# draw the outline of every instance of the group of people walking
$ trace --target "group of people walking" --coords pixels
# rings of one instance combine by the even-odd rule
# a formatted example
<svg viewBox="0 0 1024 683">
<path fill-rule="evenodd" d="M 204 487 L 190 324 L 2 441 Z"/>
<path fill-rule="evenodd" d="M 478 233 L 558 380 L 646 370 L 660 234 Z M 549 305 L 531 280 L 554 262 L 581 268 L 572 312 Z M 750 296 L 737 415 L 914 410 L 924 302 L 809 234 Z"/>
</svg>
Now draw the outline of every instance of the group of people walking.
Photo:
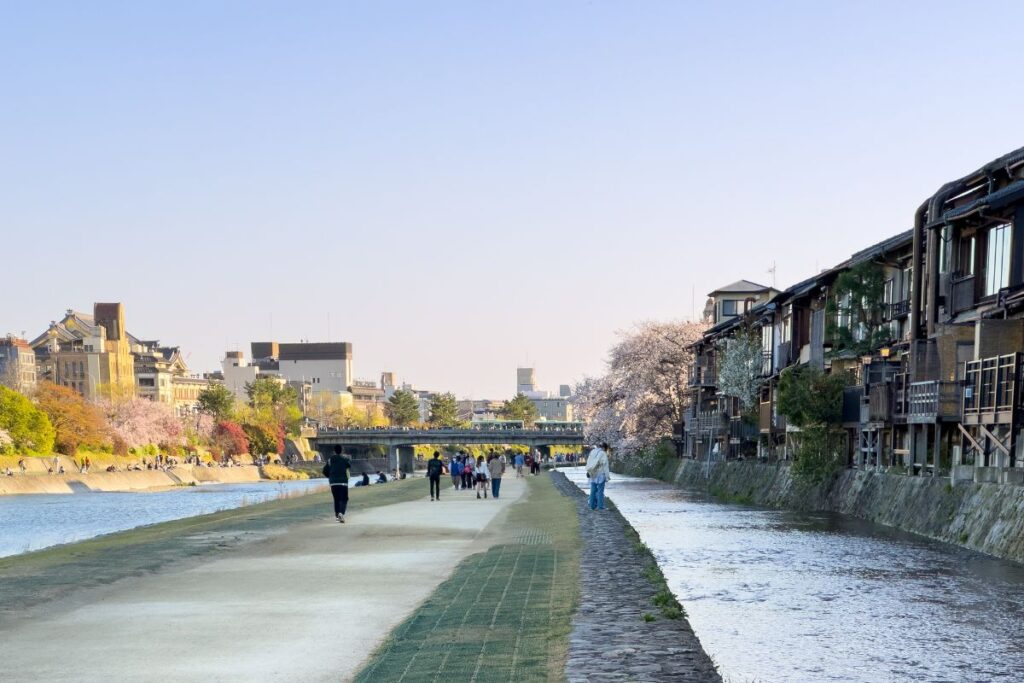
<svg viewBox="0 0 1024 683">
<path fill-rule="evenodd" d="M 507 458 L 504 454 L 490 453 L 486 459 L 481 455 L 475 459 L 469 454 L 455 455 L 447 466 L 441 459 L 439 452 L 435 452 L 427 464 L 427 475 L 430 480 L 430 489 L 431 501 L 440 500 L 440 478 L 446 470 L 452 478 L 452 482 L 454 490 L 475 490 L 477 499 L 487 499 L 489 490 L 492 497 L 496 499 L 500 497 L 501 480 L 507 465 Z"/>
<path fill-rule="evenodd" d="M 488 491 L 495 500 L 500 497 L 501 480 L 506 470 L 508 459 L 505 454 L 491 452 L 486 459 L 482 456 L 475 458 L 470 454 L 455 455 L 447 465 L 441 458 L 440 452 L 436 451 L 427 463 L 426 472 L 429 483 L 431 501 L 440 501 L 441 477 L 446 473 L 450 473 L 454 490 L 475 490 L 477 499 L 487 499 Z M 335 518 L 344 524 L 348 501 L 348 489 L 351 470 L 351 461 L 343 455 L 341 447 L 337 445 L 323 469 L 323 473 L 328 479 L 332 494 Z M 607 442 L 589 452 L 586 462 L 586 471 L 590 486 L 588 505 L 593 510 L 604 510 L 604 488 L 610 476 Z M 519 478 L 523 476 L 526 460 L 522 454 L 516 454 L 513 461 Z M 369 485 L 369 476 L 364 474 L 362 485 Z M 378 472 L 379 481 L 387 479 Z M 531 462 L 531 472 L 535 473 Z"/>
</svg>

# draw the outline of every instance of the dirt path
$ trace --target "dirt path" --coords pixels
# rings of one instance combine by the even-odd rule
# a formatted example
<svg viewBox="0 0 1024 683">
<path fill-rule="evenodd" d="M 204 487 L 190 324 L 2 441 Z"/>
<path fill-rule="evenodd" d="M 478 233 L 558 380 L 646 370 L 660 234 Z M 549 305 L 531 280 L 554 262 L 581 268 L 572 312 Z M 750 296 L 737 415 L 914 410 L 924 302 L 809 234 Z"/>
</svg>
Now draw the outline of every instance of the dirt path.
<svg viewBox="0 0 1024 683">
<path fill-rule="evenodd" d="M 345 526 L 327 518 L 290 527 L 287 532 L 266 536 L 188 564 L 167 566 L 154 574 L 73 593 L 21 617 L 13 616 L 0 625 L 3 680 L 92 681 L 337 681 L 350 679 L 378 644 L 439 585 L 462 559 L 504 539 L 504 511 L 524 494 L 525 486 L 513 477 L 504 479 L 501 500 L 477 500 L 472 492 L 445 490 L 437 504 L 426 499 L 382 506 L 351 514 Z"/>
</svg>

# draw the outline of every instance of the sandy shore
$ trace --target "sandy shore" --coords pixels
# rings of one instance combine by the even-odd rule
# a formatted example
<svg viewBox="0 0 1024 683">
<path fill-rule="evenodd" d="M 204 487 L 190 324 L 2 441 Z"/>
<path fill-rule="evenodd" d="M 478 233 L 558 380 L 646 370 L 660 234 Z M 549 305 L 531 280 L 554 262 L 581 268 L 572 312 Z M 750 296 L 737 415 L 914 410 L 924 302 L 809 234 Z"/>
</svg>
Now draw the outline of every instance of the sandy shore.
<svg viewBox="0 0 1024 683">
<path fill-rule="evenodd" d="M 0 638 L 4 644 L 3 679 L 14 681 L 336 681 L 350 679 L 385 636 L 442 582 L 462 559 L 506 538 L 504 511 L 526 491 L 523 483 L 509 477 L 503 484 L 502 500 L 477 500 L 472 492 L 444 491 L 442 501 L 434 503 L 426 497 L 353 512 L 344 526 L 324 514 L 316 519 L 252 534 L 228 548 L 186 563 L 172 563 L 151 574 L 117 580 L 108 585 L 74 591 L 54 601 L 9 616 L 0 623 Z"/>
</svg>

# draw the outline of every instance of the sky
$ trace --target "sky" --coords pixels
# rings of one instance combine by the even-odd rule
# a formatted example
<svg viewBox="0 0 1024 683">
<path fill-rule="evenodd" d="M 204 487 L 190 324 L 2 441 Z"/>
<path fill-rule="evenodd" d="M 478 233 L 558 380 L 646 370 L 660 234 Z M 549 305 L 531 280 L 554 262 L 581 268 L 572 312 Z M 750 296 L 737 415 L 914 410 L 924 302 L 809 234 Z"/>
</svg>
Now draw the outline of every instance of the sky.
<svg viewBox="0 0 1024 683">
<path fill-rule="evenodd" d="M 476 398 L 507 398 L 515 392 L 515 367 L 532 365 L 546 390 L 601 372 L 616 335 L 641 320 L 689 317 L 713 288 L 744 277 L 784 287 L 910 226 L 915 208 L 941 185 L 1020 145 L 1024 92 L 1015 81 L 1013 28 L 1024 20 L 1022 3 L 912 2 L 375 2 L 6 2 L 0 11 L 0 331 L 36 336 L 69 308 L 89 312 L 94 301 L 122 301 L 131 333 L 181 347 L 193 372 L 215 370 L 225 350 L 248 350 L 252 340 L 352 342 L 356 377 L 376 380 L 383 369 L 416 386 Z"/>
</svg>

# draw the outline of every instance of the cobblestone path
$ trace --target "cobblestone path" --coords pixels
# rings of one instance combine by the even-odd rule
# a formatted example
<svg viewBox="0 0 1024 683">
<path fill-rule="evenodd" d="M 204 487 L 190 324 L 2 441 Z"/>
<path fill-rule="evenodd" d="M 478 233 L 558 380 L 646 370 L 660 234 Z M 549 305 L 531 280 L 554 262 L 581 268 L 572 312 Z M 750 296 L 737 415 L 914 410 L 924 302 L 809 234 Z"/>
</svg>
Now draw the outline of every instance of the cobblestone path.
<svg viewBox="0 0 1024 683">
<path fill-rule="evenodd" d="M 583 546 L 581 568 L 581 603 L 573 617 L 566 671 L 568 683 L 593 683 L 605 681 L 681 682 L 686 681 L 720 683 L 721 678 L 685 618 L 665 619 L 652 602 L 658 590 L 645 574 L 648 563 L 644 554 L 637 550 L 627 532 L 629 525 L 616 509 L 593 512 L 587 507 L 586 498 L 577 486 L 560 473 L 552 473 L 554 485 L 564 494 L 572 498 L 578 510 Z M 654 615 L 655 621 L 644 621 L 644 613 Z"/>
</svg>

